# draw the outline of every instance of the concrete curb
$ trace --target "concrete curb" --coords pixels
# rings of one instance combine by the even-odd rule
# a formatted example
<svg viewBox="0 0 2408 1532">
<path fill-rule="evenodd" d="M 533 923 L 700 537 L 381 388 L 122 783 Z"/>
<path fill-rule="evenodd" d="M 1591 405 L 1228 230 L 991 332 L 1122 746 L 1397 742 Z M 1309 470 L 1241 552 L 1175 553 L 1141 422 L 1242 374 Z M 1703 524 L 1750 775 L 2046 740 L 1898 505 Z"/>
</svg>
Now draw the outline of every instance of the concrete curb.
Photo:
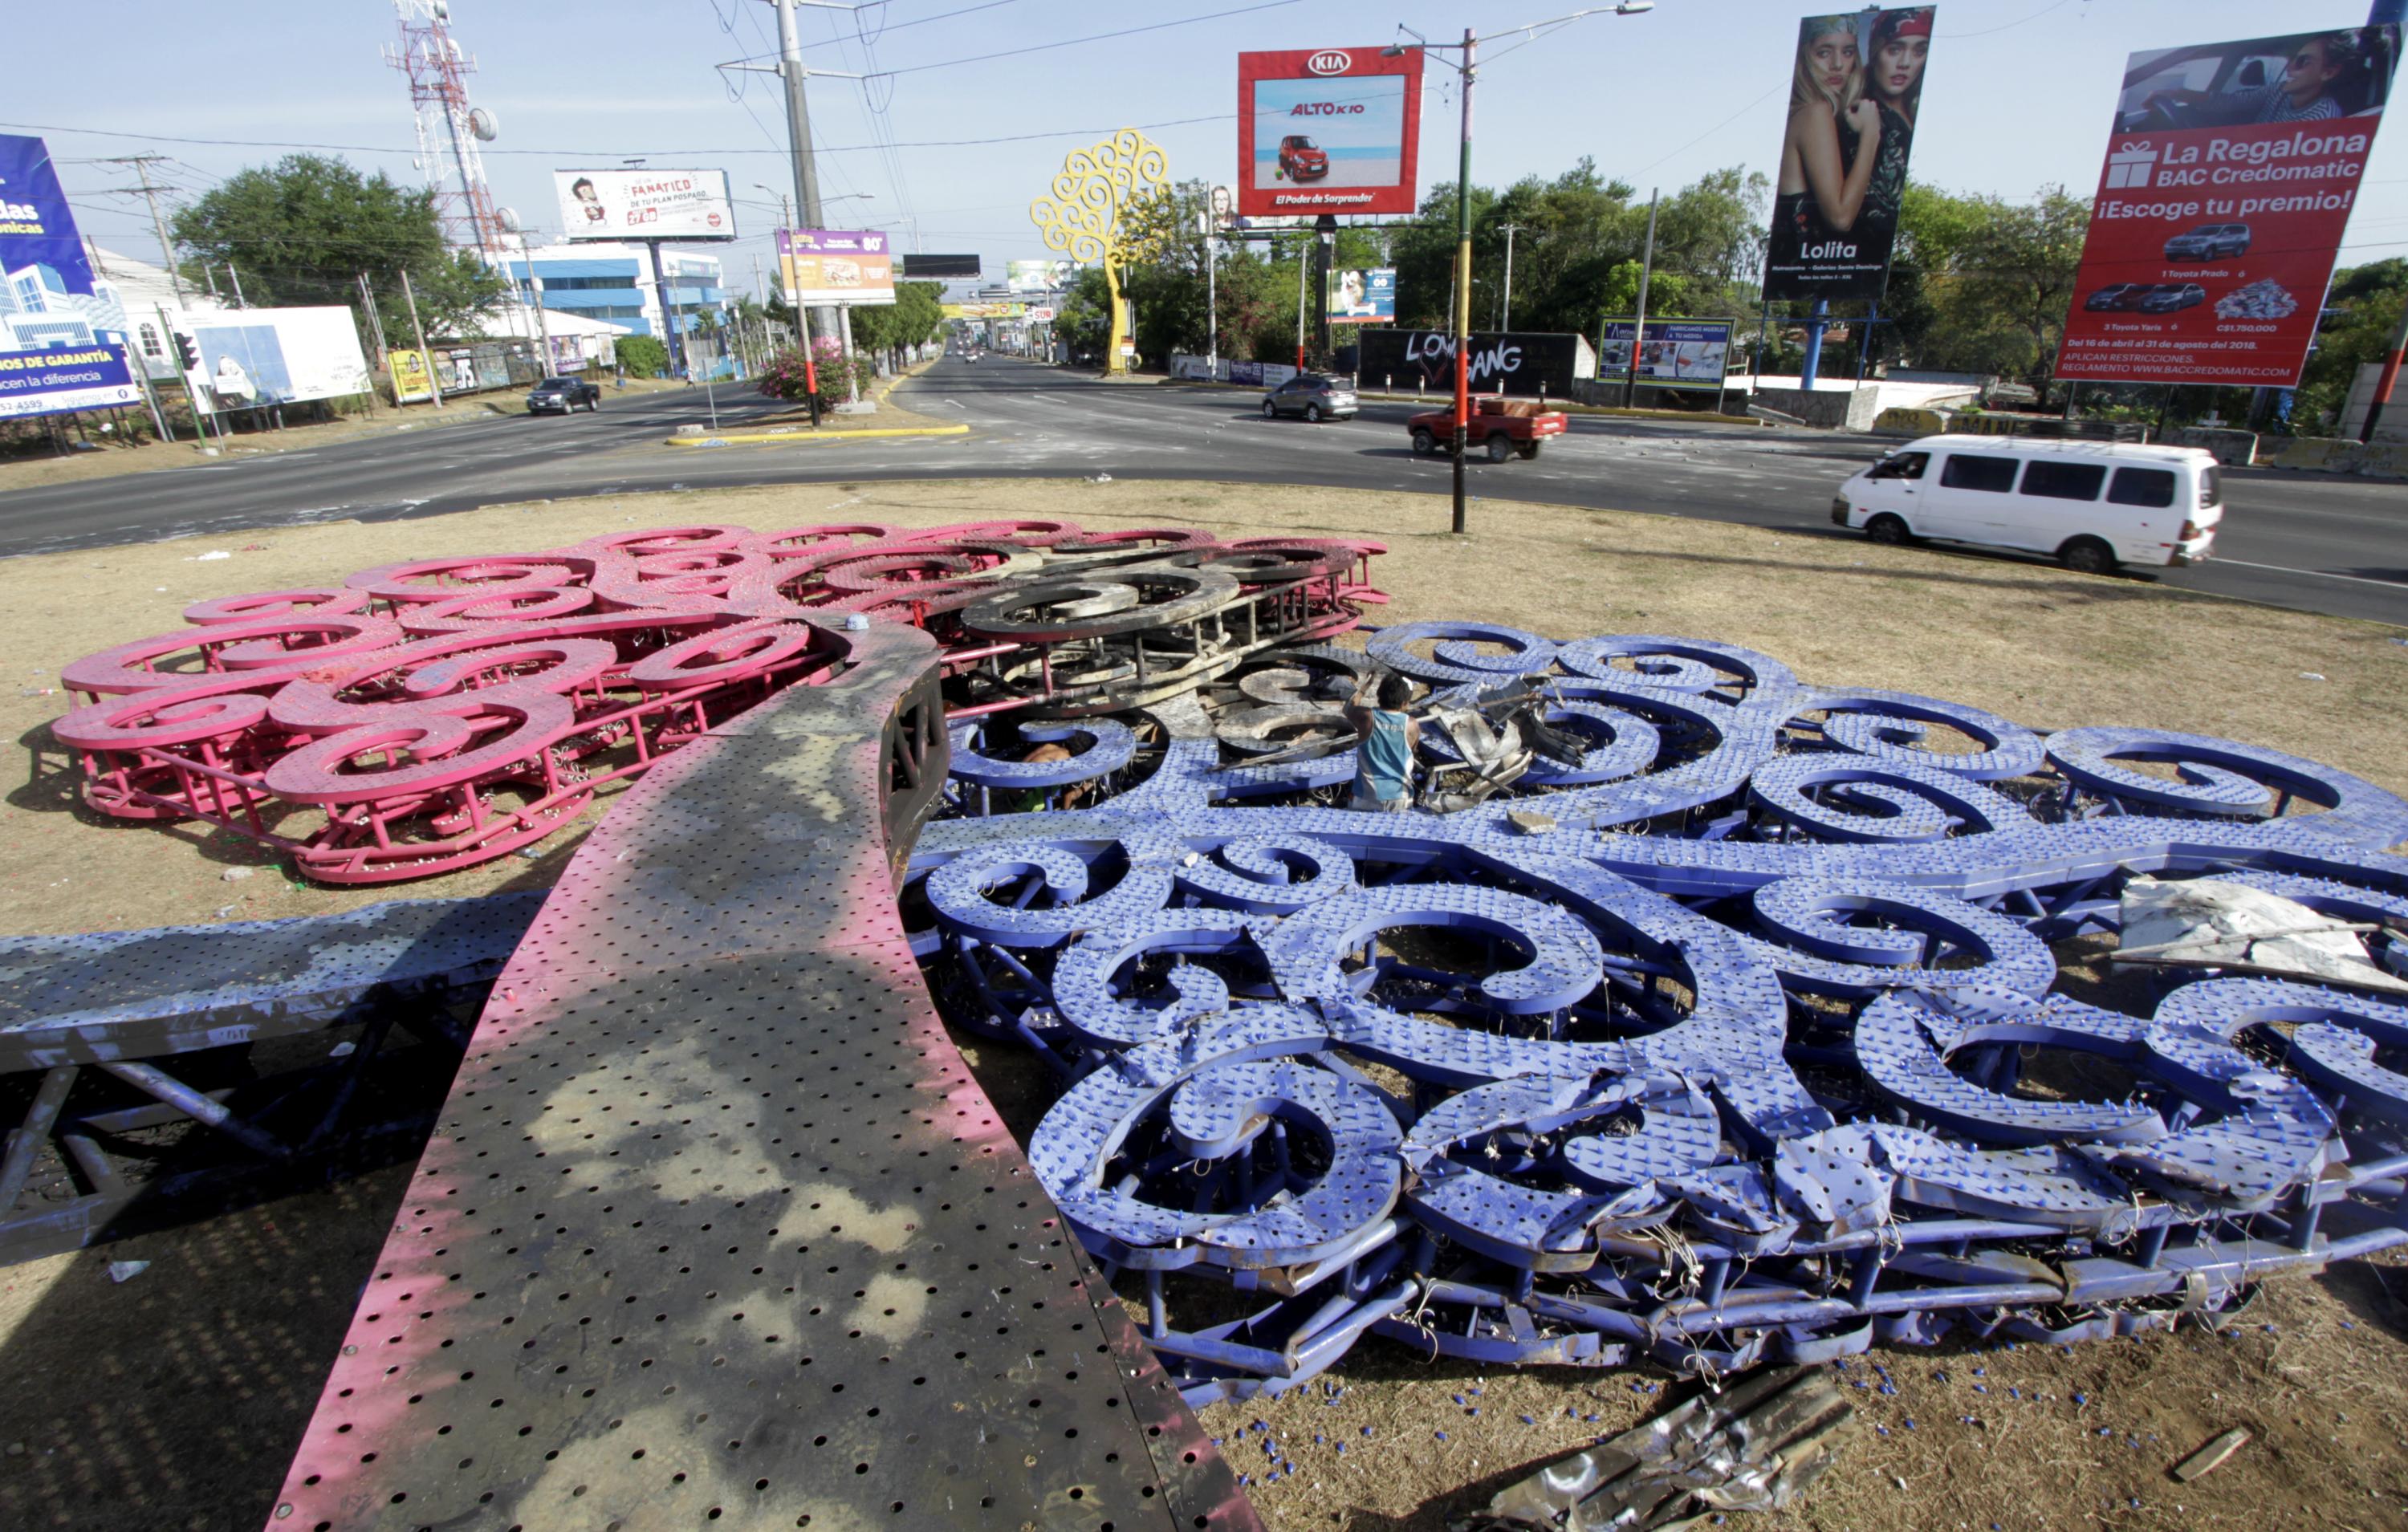
<svg viewBox="0 0 2408 1532">
<path fill-rule="evenodd" d="M 825 433 L 817 433 L 808 427 L 771 431 L 726 432 L 714 435 L 666 438 L 666 444 L 678 447 L 707 448 L 755 444 L 784 443 L 828 445 L 858 439 L 924 437 L 948 437 L 967 435 L 970 428 L 966 424 L 919 428 L 880 428 Z"/>
</svg>

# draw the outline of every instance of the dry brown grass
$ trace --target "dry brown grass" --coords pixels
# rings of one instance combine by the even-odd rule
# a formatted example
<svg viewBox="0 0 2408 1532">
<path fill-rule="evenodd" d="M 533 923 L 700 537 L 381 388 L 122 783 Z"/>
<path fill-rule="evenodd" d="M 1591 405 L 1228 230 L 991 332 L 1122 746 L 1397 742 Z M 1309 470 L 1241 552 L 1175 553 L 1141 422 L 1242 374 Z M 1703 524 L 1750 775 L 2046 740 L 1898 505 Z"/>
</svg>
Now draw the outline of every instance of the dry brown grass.
<svg viewBox="0 0 2408 1532">
<path fill-rule="evenodd" d="M 264 532 L 232 560 L 195 564 L 194 542 L 59 554 L 0 563 L 0 637 L 21 669 L 0 705 L 34 766 L 0 810 L 0 932 L 99 929 L 344 909 L 381 895 L 298 887 L 270 873 L 228 885 L 220 871 L 249 855 L 238 840 L 98 822 L 74 809 L 62 761 L 42 749 L 58 665 L 87 651 L 176 625 L 182 606 L 208 596 L 304 584 L 405 555 L 537 550 L 621 527 L 707 521 L 774 527 L 842 520 L 920 525 L 1007 516 L 1064 516 L 1099 527 L 1202 524 L 1226 535 L 1378 536 L 1392 547 L 1374 572 L 1395 597 L 1387 620 L 1479 616 L 1559 637 L 1638 631 L 1714 637 L 1768 651 L 1813 680 L 1910 690 L 1973 703 L 2045 729 L 2087 723 L 2151 725 L 2233 737 L 2334 763 L 2395 790 L 2408 789 L 2400 698 L 2408 694 L 2408 651 L 2394 629 L 2256 608 L 2017 563 L 1637 515 L 1480 501 L 1469 540 L 1448 536 L 1442 499 L 1323 490 L 1072 480 L 806 486 L 503 507 L 425 521 Z M 1856 1395 L 1875 1425 L 1799 1512 L 1758 1525 L 1894 1532 L 1961 1526 L 2236 1528 L 2401 1525 L 2408 1504 L 2408 1316 L 2385 1284 L 2389 1269 L 2363 1266 L 2268 1288 L 2232 1339 L 2200 1334 L 1966 1356 L 1878 1353 L 1899 1392 Z M 1336 1405 L 1319 1389 L 1205 1412 L 1240 1470 L 1262 1474 L 1259 1418 L 1300 1470 L 1254 1494 L 1274 1528 L 1428 1528 L 1545 1459 L 1622 1428 L 1661 1403 L 1652 1371 L 1485 1373 L 1369 1339 L 1343 1364 Z M 136 1525 L 144 1476 L 185 1472 L 226 1451 L 200 1410 L 159 1412 L 131 1482 L 105 1490 L 90 1476 L 17 1502 L 21 1525 Z M 111 1288 L 90 1255 L 72 1259 L 76 1297 L 46 1303 L 47 1323 L 120 1339 L 155 1311 L 134 1286 Z M 11 1428 L 50 1434 L 107 1412 L 117 1380 L 62 1368 L 9 1414 Z M 422 897 L 548 881 L 568 852 L 558 843 L 543 854 L 394 892 Z M 2209 1480 L 2175 1487 L 2166 1468 L 2230 1425 L 2248 1425 L 2258 1439 Z M 378 1211 L 337 1197 L 279 1204 L 280 1225 L 327 1220 L 323 1240 L 339 1245 Z M 238 1325 L 265 1291 L 240 1270 L 202 1277 L 198 1296 Z M 281 1449 L 261 1448 L 260 1506 L 281 1472 Z M 222 1525 L 256 1525 L 248 1505 Z M 1001 1084 L 1009 1065 L 981 1064 Z"/>
</svg>

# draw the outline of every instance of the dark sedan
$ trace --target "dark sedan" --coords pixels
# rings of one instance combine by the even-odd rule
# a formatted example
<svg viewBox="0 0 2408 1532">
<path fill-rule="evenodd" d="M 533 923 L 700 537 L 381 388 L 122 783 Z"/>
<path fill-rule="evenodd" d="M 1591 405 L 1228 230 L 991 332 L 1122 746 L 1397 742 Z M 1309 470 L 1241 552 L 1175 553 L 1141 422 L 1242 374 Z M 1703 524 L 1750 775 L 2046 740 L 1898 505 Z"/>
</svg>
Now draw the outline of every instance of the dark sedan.
<svg viewBox="0 0 2408 1532">
<path fill-rule="evenodd" d="M 2127 311 L 2138 308 L 2145 295 L 2152 290 L 2152 284 L 2126 282 L 2111 284 L 2094 291 L 2086 300 L 2084 306 L 2086 311 Z"/>
<path fill-rule="evenodd" d="M 581 406 L 590 411 L 599 411 L 600 391 L 597 385 L 581 379 L 561 377 L 541 379 L 527 396 L 526 407 L 530 414 L 554 412 L 566 413 Z"/>
<path fill-rule="evenodd" d="M 2142 311 L 2153 313 L 2172 312 L 2199 305 L 2205 300 L 2204 289 L 2196 283 L 2168 283 L 2157 285 L 2142 298 L 2139 307 Z"/>
</svg>

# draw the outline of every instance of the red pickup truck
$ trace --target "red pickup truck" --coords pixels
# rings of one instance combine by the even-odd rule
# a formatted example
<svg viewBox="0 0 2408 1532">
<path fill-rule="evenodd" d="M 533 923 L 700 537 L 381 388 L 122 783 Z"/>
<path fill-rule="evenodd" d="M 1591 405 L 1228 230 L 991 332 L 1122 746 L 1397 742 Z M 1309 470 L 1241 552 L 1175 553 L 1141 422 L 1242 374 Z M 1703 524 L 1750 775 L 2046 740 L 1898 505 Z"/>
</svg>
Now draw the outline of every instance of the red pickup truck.
<svg viewBox="0 0 2408 1532">
<path fill-rule="evenodd" d="M 1488 396 L 1474 398 L 1467 433 L 1467 444 L 1484 444 L 1489 460 L 1501 463 L 1512 453 L 1526 459 L 1538 457 L 1544 437 L 1565 434 L 1570 421 L 1563 411 L 1545 409 L 1536 401 Z M 1415 414 L 1407 422 L 1414 452 L 1425 455 L 1451 450 L 1455 412 L 1450 408 Z"/>
</svg>

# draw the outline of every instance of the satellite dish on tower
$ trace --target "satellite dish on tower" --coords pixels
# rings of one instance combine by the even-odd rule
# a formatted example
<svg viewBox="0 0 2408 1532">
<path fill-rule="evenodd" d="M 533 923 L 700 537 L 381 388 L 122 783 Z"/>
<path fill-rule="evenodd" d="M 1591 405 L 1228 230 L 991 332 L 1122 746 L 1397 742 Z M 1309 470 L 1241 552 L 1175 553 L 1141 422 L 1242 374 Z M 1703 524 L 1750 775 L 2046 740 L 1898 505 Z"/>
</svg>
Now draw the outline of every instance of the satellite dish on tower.
<svg viewBox="0 0 2408 1532">
<path fill-rule="evenodd" d="M 523 233 L 522 220 L 513 208 L 502 207 L 496 210 L 495 217 L 500 226 L 505 231 L 513 234 Z"/>
<path fill-rule="evenodd" d="M 471 108 L 467 119 L 471 133 L 480 141 L 489 142 L 495 140 L 498 134 L 497 121 L 490 109 L 480 107 Z"/>
</svg>

